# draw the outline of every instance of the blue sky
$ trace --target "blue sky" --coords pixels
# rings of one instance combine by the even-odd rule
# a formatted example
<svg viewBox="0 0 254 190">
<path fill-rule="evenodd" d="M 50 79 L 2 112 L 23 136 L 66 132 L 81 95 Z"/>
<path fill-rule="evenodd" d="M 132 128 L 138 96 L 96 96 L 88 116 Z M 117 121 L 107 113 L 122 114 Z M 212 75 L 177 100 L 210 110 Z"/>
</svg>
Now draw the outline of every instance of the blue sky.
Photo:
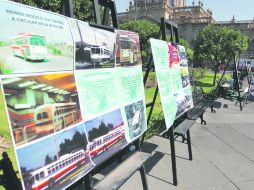
<svg viewBox="0 0 254 190">
<path fill-rule="evenodd" d="M 115 110 L 111 112 L 104 115 L 100 116 L 96 118 L 86 122 L 85 125 L 85 127 L 88 133 L 92 128 L 99 128 L 99 126 L 102 120 L 103 120 L 106 125 L 109 123 L 113 123 L 111 124 L 116 125 L 122 122 L 123 122 L 120 109 L 116 109 L 118 110 Z"/>
<path fill-rule="evenodd" d="M 213 17 L 218 21 L 228 21 L 232 19 L 234 13 L 236 20 L 252 20 L 254 16 L 254 1 L 252 0 L 245 0 L 241 1 L 237 0 L 204 0 L 204 6 L 206 10 L 208 8 L 213 10 Z M 129 0 L 114 0 L 116 1 L 117 11 L 119 12 L 123 12 L 128 6 Z M 192 0 L 187 0 L 187 5 L 191 5 Z M 198 0 L 195 0 L 195 1 L 197 5 Z"/>
</svg>

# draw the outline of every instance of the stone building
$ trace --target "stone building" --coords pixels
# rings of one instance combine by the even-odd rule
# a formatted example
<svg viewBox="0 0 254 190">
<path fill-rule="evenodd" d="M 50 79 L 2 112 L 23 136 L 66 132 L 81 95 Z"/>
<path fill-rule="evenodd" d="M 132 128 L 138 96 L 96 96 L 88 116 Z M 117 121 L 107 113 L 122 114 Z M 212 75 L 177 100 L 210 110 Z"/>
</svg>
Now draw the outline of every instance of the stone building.
<svg viewBox="0 0 254 190">
<path fill-rule="evenodd" d="M 179 36 L 185 39 L 192 45 L 196 35 L 196 31 L 199 29 L 202 29 L 206 26 L 211 23 L 229 27 L 234 29 L 239 30 L 244 34 L 249 37 L 249 47 L 248 54 L 254 56 L 254 20 L 242 21 L 236 21 L 234 17 L 231 21 L 218 22 L 213 19 L 213 15 L 212 10 L 204 8 L 204 2 L 200 0 L 193 0 L 192 5 L 187 5 L 185 0 L 130 0 L 129 7 L 125 12 L 118 14 L 118 18 L 120 23 L 126 22 L 130 20 L 145 19 L 149 20 L 156 23 L 159 23 L 162 16 L 178 24 L 179 32 Z"/>
</svg>

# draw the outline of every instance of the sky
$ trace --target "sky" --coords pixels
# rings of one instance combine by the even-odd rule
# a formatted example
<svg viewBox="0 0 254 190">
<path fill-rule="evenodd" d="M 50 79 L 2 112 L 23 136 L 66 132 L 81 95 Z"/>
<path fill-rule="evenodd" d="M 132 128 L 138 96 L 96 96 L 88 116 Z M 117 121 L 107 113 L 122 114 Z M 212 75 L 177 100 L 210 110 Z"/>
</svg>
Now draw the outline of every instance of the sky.
<svg viewBox="0 0 254 190">
<path fill-rule="evenodd" d="M 207 9 L 212 9 L 213 13 L 213 16 L 216 21 L 228 21 L 232 19 L 234 14 L 236 20 L 253 20 L 254 16 L 254 1 L 252 0 L 241 0 L 243 1 L 235 0 L 203 0 L 204 2 L 204 8 Z M 117 11 L 120 12 L 124 12 L 128 6 L 129 4 L 129 0 L 114 0 L 116 1 Z M 191 5 L 193 0 L 187 0 L 187 5 Z M 195 1 L 197 5 L 198 0 L 195 0 Z"/>
<path fill-rule="evenodd" d="M 102 120 L 103 120 L 106 125 L 109 123 L 112 123 L 114 126 L 122 122 L 123 122 L 120 109 L 116 109 L 118 110 L 115 110 L 111 112 L 96 118 L 86 122 L 85 125 L 85 127 L 88 133 L 93 128 L 99 128 L 99 126 Z"/>
</svg>

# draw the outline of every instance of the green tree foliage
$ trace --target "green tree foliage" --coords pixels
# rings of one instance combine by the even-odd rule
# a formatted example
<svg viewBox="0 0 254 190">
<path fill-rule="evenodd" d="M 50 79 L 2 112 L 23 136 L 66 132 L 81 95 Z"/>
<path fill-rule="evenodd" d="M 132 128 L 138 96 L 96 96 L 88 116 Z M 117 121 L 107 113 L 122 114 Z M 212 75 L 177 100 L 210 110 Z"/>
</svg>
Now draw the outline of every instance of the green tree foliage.
<svg viewBox="0 0 254 190">
<path fill-rule="evenodd" d="M 247 50 L 248 46 L 247 40 L 248 41 L 247 37 L 241 34 L 240 31 L 236 31 L 226 27 L 222 27 L 213 25 L 209 25 L 203 29 L 197 32 L 197 36 L 195 40 L 194 53 L 194 58 L 200 61 L 208 61 L 213 65 L 215 74 L 214 79 L 213 85 L 215 85 L 216 76 L 218 71 L 219 66 L 222 64 L 226 65 L 225 69 L 227 68 L 231 60 L 236 56 Z"/>
<path fill-rule="evenodd" d="M 99 124 L 99 128 L 94 128 L 88 132 L 88 138 L 90 142 L 97 138 L 106 134 L 111 130 L 109 129 L 113 129 L 114 128 L 113 124 L 109 123 L 107 124 L 106 125 L 104 121 L 101 121 L 100 126 Z"/>
<path fill-rule="evenodd" d="M 74 15 L 77 19 L 90 22 L 94 22 L 94 16 L 93 5 L 92 0 L 73 0 Z M 16 2 L 36 7 L 54 12 L 60 13 L 61 7 L 63 3 L 62 2 L 64 1 L 60 0 L 16 0 Z"/>
<path fill-rule="evenodd" d="M 51 157 L 47 154 L 45 158 L 45 165 L 47 165 L 53 162 L 53 161 L 52 157 Z"/>
<path fill-rule="evenodd" d="M 189 44 L 185 39 L 181 38 L 178 40 L 180 40 L 180 44 L 184 46 L 186 50 L 186 55 L 189 62 L 192 62 L 193 60 L 193 54 L 194 54 L 193 50 L 190 46 Z"/>
<path fill-rule="evenodd" d="M 138 20 L 134 21 L 130 21 L 122 24 L 120 26 L 121 29 L 135 32 L 139 34 L 142 58 L 142 62 L 146 62 L 147 55 L 146 50 L 150 45 L 149 40 L 149 38 L 157 38 L 158 36 L 159 30 L 159 26 L 153 23 L 146 20 Z"/>
<path fill-rule="evenodd" d="M 59 145 L 59 149 L 58 156 L 61 156 L 77 150 L 83 148 L 85 149 L 87 144 L 87 142 L 84 137 L 85 134 L 83 133 L 82 135 L 80 132 L 76 131 L 72 138 L 73 139 L 66 139 Z M 52 158 L 53 162 L 54 161 L 58 158 Z M 45 159 L 46 161 L 46 158 Z"/>
</svg>

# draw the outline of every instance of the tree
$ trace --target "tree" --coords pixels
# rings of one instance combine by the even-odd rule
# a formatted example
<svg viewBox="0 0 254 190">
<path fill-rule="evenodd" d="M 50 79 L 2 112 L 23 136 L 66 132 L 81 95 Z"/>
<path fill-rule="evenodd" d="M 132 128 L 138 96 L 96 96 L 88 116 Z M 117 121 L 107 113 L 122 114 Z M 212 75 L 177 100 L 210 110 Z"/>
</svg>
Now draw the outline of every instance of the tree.
<svg viewBox="0 0 254 190">
<path fill-rule="evenodd" d="M 53 162 L 52 156 L 51 158 L 48 153 L 45 158 L 45 165 L 47 165 Z"/>
<path fill-rule="evenodd" d="M 149 21 L 145 20 L 138 20 L 134 21 L 129 21 L 120 25 L 120 27 L 121 29 L 135 32 L 139 34 L 140 44 L 142 59 L 142 60 L 144 64 L 147 60 L 147 54 L 150 54 L 147 52 L 147 48 L 150 47 L 149 38 L 157 38 L 158 36 L 159 30 L 159 26 Z"/>
<path fill-rule="evenodd" d="M 92 0 L 73 0 L 73 4 L 74 14 L 75 18 L 81 20 L 89 22 L 94 22 L 94 17 L 93 4 Z M 61 7 L 64 1 L 60 0 L 21 0 L 16 0 L 16 2 L 24 4 L 31 6 L 36 7 L 54 12 L 56 12 L 60 13 Z"/>
<path fill-rule="evenodd" d="M 224 72 L 232 59 L 236 56 L 247 50 L 248 46 L 247 40 L 248 41 L 247 37 L 241 34 L 240 31 L 236 31 L 232 29 L 225 27 L 217 26 L 213 25 L 209 25 L 203 29 L 197 32 L 197 36 L 194 43 L 194 59 L 202 61 L 209 61 L 213 65 L 215 74 L 214 77 L 213 85 L 215 85 L 218 69 L 221 64 L 226 64 Z M 224 75 L 225 71 L 223 74 Z"/>
</svg>

